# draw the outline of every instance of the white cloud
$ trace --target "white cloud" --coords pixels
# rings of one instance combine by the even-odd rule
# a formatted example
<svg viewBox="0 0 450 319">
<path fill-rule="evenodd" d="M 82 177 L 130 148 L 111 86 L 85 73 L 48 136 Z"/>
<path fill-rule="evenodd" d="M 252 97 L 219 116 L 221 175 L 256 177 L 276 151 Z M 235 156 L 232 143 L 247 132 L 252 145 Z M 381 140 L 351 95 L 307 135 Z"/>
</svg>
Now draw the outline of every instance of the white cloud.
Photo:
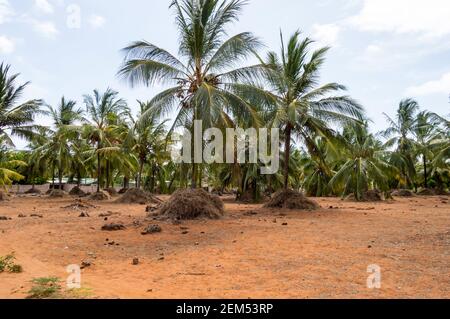
<svg viewBox="0 0 450 319">
<path fill-rule="evenodd" d="M 50 21 L 44 21 L 32 20 L 30 21 L 35 31 L 45 37 L 49 38 L 53 38 L 57 36 L 59 32 L 54 23 Z"/>
<path fill-rule="evenodd" d="M 313 25 L 313 29 L 312 38 L 321 46 L 337 46 L 337 43 L 339 35 L 341 29 L 338 25 L 334 24 L 315 24 Z"/>
<path fill-rule="evenodd" d="M 15 42 L 11 39 L 5 36 L 0 36 L 0 53 L 5 54 L 10 54 L 14 52 L 15 50 Z"/>
<path fill-rule="evenodd" d="M 381 46 L 374 44 L 370 44 L 366 49 L 366 54 L 370 56 L 375 56 L 379 55 L 383 53 L 383 48 Z"/>
<path fill-rule="evenodd" d="M 404 34 L 408 33 L 419 34 L 427 38 L 437 38 L 450 34 L 450 6 L 448 0 L 430 0 L 426 1 L 422 0 L 364 0 L 362 10 L 355 16 L 349 19 L 350 24 L 355 26 L 364 31 L 387 32 L 394 32 L 398 34 Z"/>
<path fill-rule="evenodd" d="M 35 0 L 34 3 L 35 7 L 41 12 L 48 14 L 50 14 L 54 12 L 54 8 L 53 7 L 49 2 L 48 0 Z"/>
<path fill-rule="evenodd" d="M 450 94 L 450 72 L 444 74 L 440 79 L 427 82 L 421 85 L 411 87 L 406 90 L 406 95 L 413 96 L 421 96 L 435 94 Z"/>
<path fill-rule="evenodd" d="M 14 12 L 8 0 L 0 0 L 0 24 L 2 24 L 8 21 L 14 14 Z"/>
<path fill-rule="evenodd" d="M 104 26 L 106 22 L 106 20 L 104 17 L 97 15 L 92 15 L 89 20 L 89 24 L 94 28 L 100 28 Z"/>
</svg>

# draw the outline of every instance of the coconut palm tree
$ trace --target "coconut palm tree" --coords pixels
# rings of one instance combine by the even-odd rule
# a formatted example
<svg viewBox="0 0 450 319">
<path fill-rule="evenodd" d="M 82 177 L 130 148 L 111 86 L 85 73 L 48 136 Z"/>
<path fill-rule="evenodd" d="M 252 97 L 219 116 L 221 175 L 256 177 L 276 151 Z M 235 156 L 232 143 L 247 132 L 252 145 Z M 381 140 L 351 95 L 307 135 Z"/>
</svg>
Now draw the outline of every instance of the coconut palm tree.
<svg viewBox="0 0 450 319">
<path fill-rule="evenodd" d="M 349 125 L 344 128 L 343 136 L 346 146 L 341 148 L 342 159 L 346 161 L 336 173 L 331 180 L 329 184 L 335 190 L 343 190 L 343 196 L 353 193 L 356 200 L 363 200 L 366 192 L 371 189 L 378 189 L 385 191 L 389 191 L 389 176 L 394 175 L 395 169 L 392 165 L 388 163 L 388 154 L 384 149 L 382 143 L 369 133 L 367 124 L 361 124 L 358 123 Z"/>
<path fill-rule="evenodd" d="M 430 173 L 431 162 L 434 158 L 436 149 L 434 146 L 435 141 L 439 138 L 439 126 L 441 123 L 440 119 L 438 115 L 434 113 L 426 111 L 423 111 L 418 114 L 416 118 L 414 128 L 413 126 L 413 131 L 415 138 L 414 144 L 417 154 L 422 156 L 423 174 L 424 182 L 423 186 L 426 190 L 428 187 L 428 180 Z"/>
<path fill-rule="evenodd" d="M 432 118 L 433 126 L 434 136 L 427 147 L 432 149 L 433 158 L 430 167 L 431 169 L 429 175 L 434 181 L 438 190 L 445 190 L 445 184 L 444 180 L 449 180 L 450 172 L 450 121 L 447 119 L 436 114 L 432 114 Z"/>
<path fill-rule="evenodd" d="M 84 120 L 83 115 L 83 110 L 80 108 L 76 108 L 76 101 L 67 100 L 63 96 L 59 104 L 56 108 L 48 105 L 45 113 L 51 117 L 53 128 L 50 132 L 50 136 L 46 144 L 35 150 L 45 158 L 52 162 L 51 166 L 58 169 L 58 174 L 59 188 L 62 189 L 62 181 L 64 174 L 71 164 L 72 156 L 71 141 L 79 137 L 80 127 L 75 125 L 76 123 Z M 54 177 L 54 172 L 52 174 Z"/>
<path fill-rule="evenodd" d="M 153 161 L 159 156 L 162 156 L 165 152 L 166 140 L 165 142 L 166 131 L 165 129 L 166 121 L 158 123 L 158 115 L 154 113 L 152 115 L 148 115 L 145 126 L 141 123 L 134 121 L 133 126 L 128 131 L 128 133 L 124 142 L 124 146 L 132 152 L 136 154 L 139 162 L 139 166 L 136 186 L 139 190 L 141 188 L 143 169 L 144 171 L 144 165 L 153 163 L 151 170 L 153 175 L 155 169 L 154 165 L 157 164 Z M 138 101 L 140 108 L 140 114 L 146 113 L 150 107 L 149 103 L 145 103 Z"/>
<path fill-rule="evenodd" d="M 2 190 L 6 190 L 6 187 L 12 185 L 12 181 L 18 181 L 24 178 L 22 175 L 17 172 L 17 168 L 23 167 L 27 165 L 27 164 L 21 161 L 16 160 L 12 160 L 9 155 L 10 155 L 10 147 L 7 146 L 8 137 L 6 135 L 0 136 L 0 194 Z"/>
<path fill-rule="evenodd" d="M 363 108 L 355 101 L 347 96 L 333 96 L 332 94 L 346 89 L 343 85 L 336 83 L 330 83 L 319 86 L 319 72 L 325 61 L 325 56 L 329 49 L 327 47 L 312 51 L 311 46 L 314 42 L 308 38 L 300 39 L 301 34 L 298 30 L 291 37 L 286 45 L 281 33 L 281 50 L 280 55 L 274 52 L 269 52 L 266 64 L 271 69 L 266 72 L 266 79 L 270 88 L 270 92 L 275 101 L 271 116 L 272 120 L 272 126 L 281 128 L 284 133 L 285 142 L 284 153 L 284 187 L 286 191 L 289 187 L 289 167 L 291 152 L 292 137 L 297 136 L 304 142 L 310 153 L 315 153 L 314 139 L 318 136 L 329 138 L 333 137 L 333 132 L 330 128 L 331 123 L 344 123 L 363 119 Z"/>
<path fill-rule="evenodd" d="M 191 129 L 195 120 L 202 120 L 204 129 L 214 126 L 219 127 L 228 127 L 233 126 L 231 116 L 240 117 L 246 116 L 253 118 L 254 126 L 258 125 L 258 118 L 254 109 L 244 96 L 262 94 L 262 90 L 256 87 L 253 80 L 260 76 L 262 65 L 237 67 L 251 54 L 261 46 L 260 41 L 250 33 L 244 32 L 227 38 L 226 27 L 236 21 L 246 1 L 242 0 L 173 0 L 170 6 L 175 12 L 179 35 L 179 58 L 153 44 L 143 41 L 135 42 L 125 48 L 125 61 L 118 74 L 128 80 L 131 85 L 142 84 L 149 86 L 157 83 L 173 85 L 157 95 L 150 102 L 150 108 L 142 116 L 141 121 L 151 118 L 156 110 L 162 117 L 167 115 L 176 107 L 177 113 L 171 133 L 175 127 L 182 126 Z M 198 166 L 193 163 L 192 176 L 192 187 L 196 189 L 199 173 Z"/>
<path fill-rule="evenodd" d="M 316 152 L 312 154 L 306 154 L 302 157 L 301 162 L 304 172 L 304 187 L 308 196 L 320 197 L 329 195 L 333 192 L 329 186 L 329 183 L 334 173 L 333 169 L 335 165 L 333 164 L 337 159 L 335 148 L 332 148 L 333 144 L 318 136 L 314 141 L 315 143 L 315 148 Z"/>
<path fill-rule="evenodd" d="M 436 139 L 432 142 L 432 146 L 437 149 L 435 157 L 433 161 L 433 170 L 436 170 L 437 168 L 449 170 L 450 156 L 450 121 L 442 117 L 438 117 L 441 123 L 443 125 L 437 128 L 438 132 Z"/>
<path fill-rule="evenodd" d="M 2 63 L 0 65 L 0 135 L 3 139 L 3 142 L 13 146 L 13 144 L 10 134 L 25 137 L 32 135 L 33 131 L 36 127 L 32 124 L 36 115 L 40 112 L 40 108 L 43 103 L 42 100 L 31 100 L 22 104 L 18 104 L 21 97 L 29 82 L 18 86 L 16 86 L 16 81 L 19 75 L 20 74 L 9 75 L 10 66 Z"/>
<path fill-rule="evenodd" d="M 90 146 L 85 139 L 82 138 L 82 132 L 80 132 L 75 139 L 71 140 L 71 154 L 72 156 L 71 161 L 71 165 L 70 169 L 73 178 L 76 178 L 77 186 L 81 187 L 82 177 L 87 175 L 89 170 L 88 169 L 89 163 L 88 165 L 89 158 L 88 154 L 90 153 Z"/>
<path fill-rule="evenodd" d="M 35 188 L 35 179 L 38 177 L 46 177 L 48 173 L 48 169 L 49 159 L 43 154 L 46 150 L 42 147 L 47 144 L 49 140 L 49 135 L 53 132 L 46 127 L 39 127 L 33 136 L 26 147 L 30 150 L 30 154 L 27 169 L 29 181 L 32 185 L 32 190 L 36 189 Z"/>
<path fill-rule="evenodd" d="M 396 116 L 394 119 L 386 114 L 384 114 L 389 124 L 389 128 L 381 133 L 384 137 L 389 139 L 386 143 L 387 147 L 395 146 L 397 151 L 397 156 L 393 156 L 393 164 L 401 168 L 401 172 L 406 181 L 407 185 L 411 187 L 416 172 L 414 164 L 414 143 L 413 136 L 417 113 L 419 110 L 419 104 L 414 99 L 405 99 L 400 102 Z"/>
<path fill-rule="evenodd" d="M 114 130 L 112 127 L 121 116 L 129 115 L 129 110 L 125 101 L 117 96 L 119 93 L 109 88 L 103 94 L 96 90 L 93 91 L 93 95 L 84 95 L 84 102 L 86 106 L 86 111 L 90 118 L 90 123 L 84 126 L 84 133 L 88 140 L 95 148 L 94 155 L 97 159 L 97 192 L 100 192 L 100 185 L 102 178 L 102 155 L 106 155 L 110 151 L 117 151 L 109 148 L 113 146 L 112 135 Z M 106 169 L 104 174 L 109 174 Z"/>
</svg>

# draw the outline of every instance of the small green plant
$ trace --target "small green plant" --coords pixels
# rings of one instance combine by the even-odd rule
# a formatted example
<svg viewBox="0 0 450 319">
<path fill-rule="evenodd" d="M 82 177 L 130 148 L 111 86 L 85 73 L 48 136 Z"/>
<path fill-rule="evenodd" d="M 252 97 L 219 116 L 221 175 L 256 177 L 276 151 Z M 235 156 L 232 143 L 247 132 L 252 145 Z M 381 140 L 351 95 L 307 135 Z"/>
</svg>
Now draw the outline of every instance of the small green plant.
<svg viewBox="0 0 450 319">
<path fill-rule="evenodd" d="M 93 296 L 93 292 L 91 288 L 79 288 L 77 289 L 71 289 L 67 291 L 67 295 L 66 298 L 71 299 L 84 299 L 89 298 Z"/>
<path fill-rule="evenodd" d="M 14 253 L 12 253 L 6 256 L 0 256 L 0 273 L 7 271 L 11 273 L 19 273 L 23 272 L 23 270 L 22 266 L 15 263 L 15 258 Z"/>
<path fill-rule="evenodd" d="M 13 264 L 13 265 L 9 267 L 9 271 L 12 273 L 21 273 L 23 272 L 23 268 L 22 266 L 17 264 Z"/>
<path fill-rule="evenodd" d="M 59 278 L 53 277 L 45 277 L 41 278 L 37 278 L 32 280 L 33 285 L 31 289 L 29 290 L 28 294 L 27 299 L 47 299 L 58 298 L 60 297 L 61 287 Z"/>
</svg>

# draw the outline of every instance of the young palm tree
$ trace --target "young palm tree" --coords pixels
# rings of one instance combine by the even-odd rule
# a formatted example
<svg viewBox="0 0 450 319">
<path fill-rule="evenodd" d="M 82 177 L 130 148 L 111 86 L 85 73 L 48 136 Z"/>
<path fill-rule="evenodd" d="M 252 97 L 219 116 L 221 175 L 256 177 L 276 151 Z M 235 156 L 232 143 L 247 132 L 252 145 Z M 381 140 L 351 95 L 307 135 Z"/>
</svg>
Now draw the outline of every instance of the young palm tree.
<svg viewBox="0 0 450 319">
<path fill-rule="evenodd" d="M 90 142 L 95 148 L 95 153 L 97 160 L 97 192 L 100 192 L 100 185 L 102 178 L 102 155 L 105 155 L 110 149 L 108 148 L 112 146 L 111 135 L 112 130 L 111 125 L 117 122 L 117 119 L 123 115 L 129 113 L 126 102 L 122 99 L 118 98 L 118 92 L 112 90 L 108 88 L 106 92 L 102 94 L 97 90 L 94 90 L 93 95 L 84 95 L 84 102 L 86 106 L 86 112 L 90 117 L 91 123 L 85 126 L 85 134 Z"/>
<path fill-rule="evenodd" d="M 423 111 L 418 114 L 416 118 L 415 123 L 413 130 L 415 138 L 414 145 L 417 153 L 422 156 L 424 184 L 423 185 L 426 190 L 428 187 L 428 180 L 430 171 L 429 169 L 431 165 L 430 160 L 432 161 L 434 156 L 435 147 L 434 146 L 435 141 L 439 138 L 439 133 L 438 129 L 440 124 L 439 116 L 433 113 L 427 111 Z"/>
<path fill-rule="evenodd" d="M 272 125 L 283 129 L 285 141 L 284 154 L 284 189 L 289 189 L 289 168 L 292 138 L 296 134 L 306 145 L 310 153 L 314 152 L 314 140 L 316 136 L 322 136 L 329 139 L 333 134 L 329 123 L 345 123 L 351 121 L 363 119 L 363 108 L 355 101 L 347 96 L 330 96 L 331 94 L 347 89 L 342 85 L 335 83 L 330 83 L 318 86 L 319 72 L 325 61 L 325 55 L 330 48 L 324 48 L 309 52 L 313 42 L 310 38 L 300 39 L 300 32 L 295 32 L 286 45 L 281 33 L 281 54 L 270 52 L 266 63 L 271 69 L 266 73 L 267 81 L 276 102 L 272 112 Z"/>
<path fill-rule="evenodd" d="M 395 168 L 386 161 L 388 157 L 381 142 L 368 132 L 367 124 L 360 124 L 356 124 L 348 125 L 344 130 L 343 136 L 345 143 L 345 148 L 343 148 L 342 157 L 345 162 L 331 180 L 330 185 L 334 190 L 343 189 L 343 195 L 354 194 L 356 200 L 363 200 L 365 192 L 371 189 L 376 188 L 385 191 L 389 191 L 389 176 L 394 173 Z"/>
<path fill-rule="evenodd" d="M 16 81 L 19 74 L 9 75 L 10 66 L 2 63 L 0 66 L 0 135 L 3 139 L 3 143 L 13 145 L 10 134 L 26 137 L 30 136 L 36 126 L 32 125 L 34 118 L 38 113 L 43 102 L 40 100 L 31 100 L 21 104 L 17 104 L 29 82 L 16 87 Z"/>
<path fill-rule="evenodd" d="M 304 187 L 308 196 L 320 197 L 329 195 L 333 192 L 329 186 L 329 183 L 334 173 L 333 169 L 335 165 L 332 164 L 336 161 L 336 152 L 331 143 L 322 138 L 319 137 L 315 139 L 315 146 L 314 148 L 316 152 L 312 154 L 305 154 L 301 160 L 305 176 L 304 181 Z"/>
<path fill-rule="evenodd" d="M 157 114 L 153 114 L 146 120 L 146 125 L 142 125 L 139 123 L 134 122 L 132 127 L 128 131 L 124 144 L 127 149 L 136 154 L 139 162 L 139 166 L 137 180 L 137 188 L 140 189 L 141 187 L 144 165 L 151 163 L 155 164 L 155 158 L 162 156 L 165 152 L 165 147 L 166 143 L 165 139 L 166 133 L 165 127 L 166 121 L 159 123 Z M 139 102 L 140 108 L 140 114 L 143 114 L 147 112 L 150 106 L 148 103 Z M 156 169 L 155 167 L 151 167 L 152 171 Z"/>
<path fill-rule="evenodd" d="M 256 112 L 244 96 L 262 94 L 262 91 L 252 84 L 252 80 L 259 77 L 262 65 L 235 68 L 262 45 L 251 33 L 244 32 L 227 39 L 226 27 L 231 23 L 236 21 L 246 1 L 240 0 L 173 0 L 170 6 L 175 11 L 179 34 L 179 59 L 165 50 L 145 41 L 134 42 L 123 50 L 126 54 L 124 64 L 118 74 L 125 78 L 133 85 L 140 83 L 148 86 L 158 83 L 171 83 L 172 87 L 156 95 L 150 102 L 150 108 L 142 116 L 143 123 L 155 113 L 165 116 L 176 107 L 178 111 L 173 127 L 181 126 L 192 128 L 193 120 L 202 120 L 204 129 L 214 126 L 219 127 L 232 127 L 230 114 L 239 117 L 247 116 L 253 118 L 256 127 L 258 121 Z M 192 187 L 197 188 L 198 167 L 193 163 L 192 178 Z"/>
<path fill-rule="evenodd" d="M 438 134 L 432 144 L 434 148 L 437 149 L 436 153 L 437 153 L 433 161 L 433 170 L 440 169 L 444 169 L 449 170 L 450 156 L 450 121 L 444 118 L 440 117 L 439 116 L 439 120 L 442 125 L 437 128 Z"/>
<path fill-rule="evenodd" d="M 419 105 L 414 99 L 406 99 L 401 101 L 395 119 L 393 119 L 386 114 L 384 114 L 389 123 L 389 128 L 382 133 L 383 136 L 390 139 L 385 143 L 388 147 L 393 146 L 397 146 L 397 154 L 393 158 L 394 162 L 392 163 L 401 168 L 402 174 L 406 180 L 408 186 L 411 186 L 416 173 L 414 165 L 414 141 L 412 137 L 416 121 L 416 116 L 419 109 Z"/>
<path fill-rule="evenodd" d="M 21 174 L 17 173 L 16 169 L 20 167 L 26 166 L 27 164 L 21 161 L 16 160 L 12 160 L 9 156 L 10 150 L 7 146 L 7 138 L 5 135 L 3 136 L 0 135 L 0 199 L 1 197 L 2 190 L 6 190 L 6 187 L 12 185 L 12 181 L 18 181 L 24 178 Z"/>
<path fill-rule="evenodd" d="M 48 110 L 46 114 L 50 116 L 53 122 L 53 129 L 51 132 L 50 137 L 46 144 L 35 150 L 39 154 L 53 163 L 50 166 L 58 168 L 58 174 L 59 188 L 62 189 L 62 181 L 64 174 L 71 164 L 72 156 L 71 141 L 79 137 L 80 127 L 75 125 L 79 121 L 83 121 L 83 110 L 80 108 L 76 108 L 76 101 L 67 100 L 63 96 L 57 108 L 47 106 Z"/>
<path fill-rule="evenodd" d="M 29 181 L 32 185 L 32 189 L 35 190 L 35 179 L 38 177 L 46 177 L 48 173 L 48 168 L 49 158 L 44 155 L 45 149 L 42 147 L 47 144 L 49 140 L 49 136 L 52 132 L 51 130 L 45 127 L 39 127 L 31 139 L 27 147 L 30 151 L 30 154 L 27 168 Z"/>
<path fill-rule="evenodd" d="M 71 155 L 72 155 L 70 171 L 71 171 L 73 177 L 76 178 L 77 186 L 80 187 L 82 182 L 82 177 L 88 175 L 89 170 L 88 169 L 89 164 L 88 163 L 89 158 L 88 154 L 90 153 L 90 146 L 85 139 L 82 138 L 82 132 L 76 135 L 76 138 L 71 141 Z"/>
</svg>

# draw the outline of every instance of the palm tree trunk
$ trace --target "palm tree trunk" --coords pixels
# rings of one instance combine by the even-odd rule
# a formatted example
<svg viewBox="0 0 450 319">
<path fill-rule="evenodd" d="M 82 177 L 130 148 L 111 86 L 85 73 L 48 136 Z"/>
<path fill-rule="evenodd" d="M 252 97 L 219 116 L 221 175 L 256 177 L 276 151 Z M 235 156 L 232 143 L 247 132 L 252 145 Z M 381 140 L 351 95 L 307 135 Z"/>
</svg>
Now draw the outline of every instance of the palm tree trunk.
<svg viewBox="0 0 450 319">
<path fill-rule="evenodd" d="M 195 162 L 195 141 L 194 141 L 191 146 L 192 152 L 192 175 L 191 188 L 196 190 L 197 186 L 197 166 L 198 166 Z M 192 128 L 192 135 L 195 140 L 195 121 L 197 118 L 197 109 L 194 105 Z M 197 75 L 198 77 L 200 73 L 200 69 L 197 65 Z"/>
<path fill-rule="evenodd" d="M 141 187 L 141 181 L 144 164 L 144 161 L 141 159 L 140 158 L 139 169 L 137 180 L 137 189 L 140 189 Z"/>
<path fill-rule="evenodd" d="M 202 182 L 203 180 L 203 169 L 202 164 L 199 164 L 198 167 L 198 184 L 201 189 L 203 186 Z"/>
<path fill-rule="evenodd" d="M 111 161 L 107 160 L 106 167 L 106 188 L 109 188 L 110 186 L 110 162 Z"/>
<path fill-rule="evenodd" d="M 63 176 L 62 171 L 62 170 L 60 167 L 58 170 L 58 175 L 59 185 L 58 189 L 63 190 L 62 183 Z"/>
<path fill-rule="evenodd" d="M 97 148 L 97 192 L 100 192 L 100 186 L 101 168 L 101 159 L 99 151 L 100 147 L 100 143 L 98 143 Z"/>
<path fill-rule="evenodd" d="M 77 186 L 80 187 L 81 187 L 81 174 L 79 168 L 77 171 Z"/>
<path fill-rule="evenodd" d="M 289 187 L 289 164 L 290 158 L 291 142 L 291 138 L 292 128 L 290 124 L 288 124 L 286 128 L 286 132 L 285 151 L 284 175 L 284 188 L 286 191 Z"/>
<path fill-rule="evenodd" d="M 55 165 L 52 165 L 52 187 L 50 188 L 55 189 Z"/>
<path fill-rule="evenodd" d="M 156 182 L 156 171 L 155 164 L 152 164 L 152 173 L 150 185 L 150 192 L 153 193 L 155 192 Z"/>
<path fill-rule="evenodd" d="M 197 166 L 194 162 L 192 165 L 192 176 L 191 187 L 192 189 L 196 189 L 197 187 L 197 176 L 196 172 L 197 170 Z"/>
<path fill-rule="evenodd" d="M 173 184 L 174 183 L 176 178 L 176 174 L 175 173 L 170 181 L 168 188 L 168 192 L 171 193 L 171 191 Z"/>
<path fill-rule="evenodd" d="M 427 179 L 428 181 L 427 163 L 427 158 L 425 154 L 423 156 L 424 173 L 424 188 L 426 189 L 428 188 L 428 184 Z"/>
</svg>

